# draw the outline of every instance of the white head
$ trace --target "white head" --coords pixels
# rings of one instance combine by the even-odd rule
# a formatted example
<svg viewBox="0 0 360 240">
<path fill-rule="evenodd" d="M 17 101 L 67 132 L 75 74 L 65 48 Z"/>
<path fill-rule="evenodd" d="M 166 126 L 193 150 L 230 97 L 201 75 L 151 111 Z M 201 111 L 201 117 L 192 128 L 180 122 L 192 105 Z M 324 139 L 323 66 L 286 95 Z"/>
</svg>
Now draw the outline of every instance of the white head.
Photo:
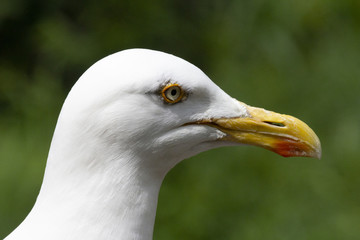
<svg viewBox="0 0 360 240">
<path fill-rule="evenodd" d="M 71 156 L 77 153 L 83 156 L 84 152 L 95 151 L 102 154 L 108 154 L 112 156 L 120 156 L 125 154 L 135 160 L 127 164 L 136 164 L 140 167 L 144 166 L 156 169 L 164 174 L 178 162 L 202 151 L 219 146 L 224 145 L 225 141 L 216 141 L 226 134 L 218 129 L 204 124 L 189 124 L 206 120 L 224 118 L 244 117 L 249 115 L 245 105 L 230 97 L 210 80 L 200 69 L 182 59 L 166 53 L 142 49 L 134 49 L 120 52 L 109 56 L 99 61 L 87 70 L 72 89 L 63 107 L 58 123 L 55 135 L 67 135 L 60 138 L 62 142 L 57 142 L 55 137 L 52 144 L 62 146 L 66 144 L 72 149 Z M 173 85 L 177 87 L 171 89 L 174 93 L 183 95 L 177 103 L 168 103 L 162 93 L 163 89 Z M 104 164 L 104 157 L 99 156 L 95 153 L 91 153 L 85 164 Z M 68 139 L 67 143 L 62 139 Z"/>
<path fill-rule="evenodd" d="M 63 106 L 52 141 L 42 188 L 34 208 L 22 225 L 7 239 L 21 239 L 16 237 L 47 239 L 144 239 L 151 238 L 159 188 L 164 177 L 169 170 L 180 161 L 203 151 L 220 146 L 239 144 L 251 144 L 266 148 L 285 156 L 306 156 L 319 157 L 321 153 L 320 142 L 314 133 L 306 124 L 295 118 L 248 106 L 232 98 L 219 88 L 199 69 L 186 61 L 172 55 L 156 51 L 141 49 L 134 49 L 120 52 L 107 57 L 96 63 L 85 72 L 71 90 Z"/>
</svg>

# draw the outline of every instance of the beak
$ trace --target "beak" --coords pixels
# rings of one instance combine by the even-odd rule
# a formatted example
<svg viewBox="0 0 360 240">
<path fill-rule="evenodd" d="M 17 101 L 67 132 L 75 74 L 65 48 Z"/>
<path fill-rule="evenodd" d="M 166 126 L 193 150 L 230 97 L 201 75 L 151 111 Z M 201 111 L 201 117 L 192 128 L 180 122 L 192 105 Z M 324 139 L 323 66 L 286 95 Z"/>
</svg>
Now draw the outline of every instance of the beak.
<svg viewBox="0 0 360 240">
<path fill-rule="evenodd" d="M 287 157 L 299 156 L 306 157 L 321 158 L 321 145 L 319 139 L 312 129 L 307 124 L 292 116 L 280 114 L 259 108 L 248 106 L 243 103 L 240 104 L 245 105 L 248 112 L 248 117 L 214 119 L 207 123 L 212 126 L 217 128 L 227 134 L 222 140 L 236 142 L 246 144 L 259 146 L 272 151 L 282 156 Z"/>
</svg>

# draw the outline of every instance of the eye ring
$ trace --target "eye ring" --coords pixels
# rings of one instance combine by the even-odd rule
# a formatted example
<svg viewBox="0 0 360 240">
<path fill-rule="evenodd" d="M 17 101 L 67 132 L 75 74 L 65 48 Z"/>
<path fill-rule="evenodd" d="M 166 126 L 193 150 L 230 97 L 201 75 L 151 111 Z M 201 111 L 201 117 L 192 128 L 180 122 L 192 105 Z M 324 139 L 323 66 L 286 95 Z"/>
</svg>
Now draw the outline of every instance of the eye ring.
<svg viewBox="0 0 360 240">
<path fill-rule="evenodd" d="M 182 88 L 177 84 L 169 84 L 162 89 L 161 94 L 164 100 L 168 103 L 173 104 L 179 102 L 184 96 L 184 92 Z"/>
</svg>

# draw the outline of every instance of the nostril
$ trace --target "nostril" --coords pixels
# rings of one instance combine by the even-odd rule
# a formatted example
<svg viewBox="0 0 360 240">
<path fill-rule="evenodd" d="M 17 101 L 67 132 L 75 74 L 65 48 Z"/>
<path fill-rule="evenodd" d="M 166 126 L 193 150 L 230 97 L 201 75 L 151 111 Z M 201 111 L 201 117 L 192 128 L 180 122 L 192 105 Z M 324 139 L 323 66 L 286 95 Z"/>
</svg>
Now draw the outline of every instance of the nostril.
<svg viewBox="0 0 360 240">
<path fill-rule="evenodd" d="M 281 123 L 278 122 L 264 121 L 264 123 L 268 123 L 267 124 L 279 127 L 285 127 L 285 125 Z"/>
</svg>

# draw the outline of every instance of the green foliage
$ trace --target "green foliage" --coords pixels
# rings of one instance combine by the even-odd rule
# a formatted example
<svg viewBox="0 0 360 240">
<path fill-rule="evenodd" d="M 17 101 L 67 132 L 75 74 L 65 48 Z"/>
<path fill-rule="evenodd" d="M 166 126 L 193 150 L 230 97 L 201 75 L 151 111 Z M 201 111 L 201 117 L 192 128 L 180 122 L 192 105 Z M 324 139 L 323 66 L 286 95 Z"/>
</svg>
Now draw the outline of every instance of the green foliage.
<svg viewBox="0 0 360 240">
<path fill-rule="evenodd" d="M 201 68 L 222 88 L 232 96 L 248 104 L 294 115 L 308 123 L 319 136 L 323 147 L 323 157 L 321 161 L 297 158 L 285 159 L 259 148 L 247 147 L 216 149 L 180 163 L 168 174 L 161 189 L 154 238 L 159 239 L 315 239 L 356 239 L 360 234 L 360 149 L 360 66 L 360 2 L 356 0 L 274 1 L 257 0 L 253 1 L 204 1 L 163 0 L 145 1 L 80 1 L 2 0 L 0 11 L 0 238 L 4 237 L 23 220 L 33 204 L 40 187 L 48 149 L 58 113 L 65 96 L 78 77 L 95 61 L 109 54 L 123 49 L 137 47 L 157 49 L 183 57 Z"/>
</svg>

